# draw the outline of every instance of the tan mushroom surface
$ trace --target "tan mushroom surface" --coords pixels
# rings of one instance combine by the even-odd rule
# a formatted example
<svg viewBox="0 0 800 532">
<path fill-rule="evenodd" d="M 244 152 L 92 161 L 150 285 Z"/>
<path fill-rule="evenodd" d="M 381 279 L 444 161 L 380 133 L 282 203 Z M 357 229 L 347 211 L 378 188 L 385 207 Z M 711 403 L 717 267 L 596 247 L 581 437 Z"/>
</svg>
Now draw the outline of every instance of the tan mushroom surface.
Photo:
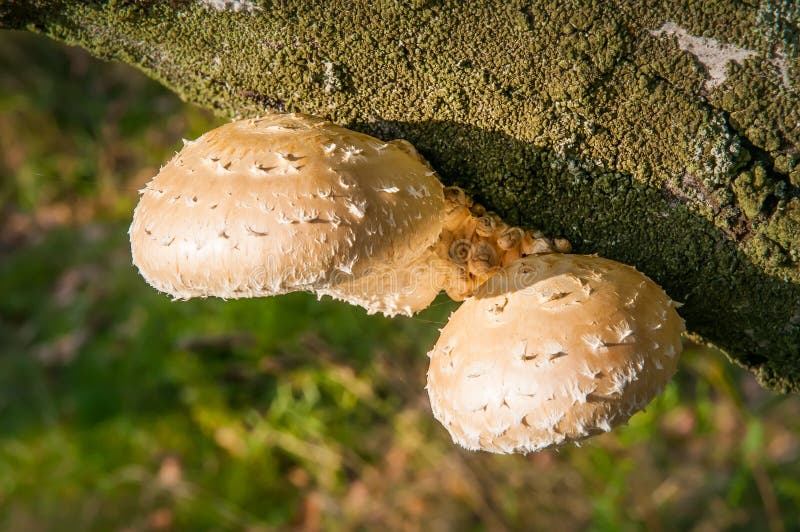
<svg viewBox="0 0 800 532">
<path fill-rule="evenodd" d="M 431 353 L 427 387 L 435 417 L 446 427 L 454 441 L 468 449 L 504 453 L 525 453 L 580 440 L 622 424 L 660 393 L 677 368 L 684 323 L 675 310 L 676 305 L 657 284 L 630 266 L 596 256 L 549 254 L 521 258 L 491 277 L 451 317 Z"/>
<path fill-rule="evenodd" d="M 409 143 L 400 140 L 387 142 L 346 129 L 319 118 L 297 114 L 280 114 L 228 123 L 187 144 L 144 188 L 129 231 L 134 264 L 152 286 L 177 298 L 216 296 L 226 298 L 267 296 L 296 291 L 311 291 L 363 305 L 371 312 L 407 315 L 427 306 L 441 289 L 432 280 L 432 249 L 442 230 L 444 215 L 443 187 L 430 167 Z"/>
</svg>

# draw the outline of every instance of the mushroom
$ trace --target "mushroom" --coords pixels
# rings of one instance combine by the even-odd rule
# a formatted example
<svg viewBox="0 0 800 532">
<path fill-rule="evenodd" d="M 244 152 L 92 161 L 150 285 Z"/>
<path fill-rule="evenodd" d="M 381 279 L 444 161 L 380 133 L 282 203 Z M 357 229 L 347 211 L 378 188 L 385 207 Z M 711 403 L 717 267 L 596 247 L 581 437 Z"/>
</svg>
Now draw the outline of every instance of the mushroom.
<svg viewBox="0 0 800 532">
<path fill-rule="evenodd" d="M 451 317 L 431 353 L 427 387 L 434 416 L 446 427 L 454 441 L 468 449 L 504 453 L 526 453 L 581 440 L 622 424 L 660 393 L 676 369 L 685 324 L 676 311 L 676 305 L 658 285 L 632 267 L 596 256 L 549 254 L 519 259 L 488 279 Z"/>
<path fill-rule="evenodd" d="M 304 114 L 276 114 L 228 123 L 188 143 L 143 190 L 129 231 L 133 261 L 150 285 L 177 298 L 205 297 L 242 298 L 308 291 L 358 304 L 372 312 L 409 315 L 428 306 L 441 289 L 464 304 L 452 315 L 432 352 L 427 386 L 434 415 L 463 447 L 504 453 L 533 451 L 583 439 L 623 423 L 658 394 L 675 370 L 684 326 L 673 303 L 657 285 L 631 267 L 594 256 L 563 255 L 572 251 L 568 241 L 510 226 L 457 187 L 444 187 L 432 169 L 406 140 L 383 141 Z"/>
<path fill-rule="evenodd" d="M 370 136 L 349 131 L 319 118 L 296 114 L 276 115 L 233 122 L 217 128 L 185 146 L 144 189 L 129 231 L 134 264 L 152 286 L 177 298 L 213 296 L 228 298 L 267 296 L 302 290 L 332 295 L 388 314 L 407 313 L 418 306 L 426 306 L 440 290 L 415 279 L 409 268 L 416 267 L 442 231 L 444 199 L 441 184 L 412 146 L 404 141 L 382 142 Z M 387 272 L 393 276 L 383 287 L 371 282 Z"/>
<path fill-rule="evenodd" d="M 409 315 L 428 306 L 442 289 L 456 299 L 463 299 L 503 265 L 528 253 L 546 253 L 556 249 L 551 240 L 512 228 L 471 200 L 457 187 L 444 187 L 431 168 L 409 143 L 403 140 L 384 141 L 346 129 L 319 118 L 300 114 L 278 114 L 232 122 L 209 132 L 184 146 L 143 190 L 129 231 L 133 261 L 150 285 L 179 299 L 212 296 L 235 298 L 277 295 L 294 291 L 309 291 L 354 303 L 376 313 Z"/>
</svg>

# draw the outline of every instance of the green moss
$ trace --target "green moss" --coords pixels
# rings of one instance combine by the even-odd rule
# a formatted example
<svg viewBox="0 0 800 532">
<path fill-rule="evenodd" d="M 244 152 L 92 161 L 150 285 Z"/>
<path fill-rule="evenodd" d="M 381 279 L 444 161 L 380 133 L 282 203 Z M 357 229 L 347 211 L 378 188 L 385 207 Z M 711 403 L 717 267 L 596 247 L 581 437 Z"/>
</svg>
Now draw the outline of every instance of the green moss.
<svg viewBox="0 0 800 532">
<path fill-rule="evenodd" d="M 770 192 L 770 191 L 765 185 L 766 172 L 762 166 L 757 166 L 751 171 L 746 171 L 741 173 L 733 182 L 733 190 L 737 197 L 737 201 L 745 215 L 750 219 L 754 219 L 761 214 L 762 208 Z"/>
<path fill-rule="evenodd" d="M 687 302 L 683 310 L 690 328 L 757 372 L 765 385 L 784 390 L 800 390 L 800 330 L 789 310 L 800 307 L 796 197 L 798 178 L 798 98 L 775 67 L 775 50 L 781 49 L 789 72 L 798 72 L 796 25 L 783 23 L 796 14 L 783 3 L 752 6 L 727 0 L 705 2 L 701 11 L 676 0 L 655 7 L 631 1 L 611 8 L 605 2 L 487 2 L 466 6 L 456 2 L 387 3 L 375 9 L 342 1 L 320 9 L 311 1 L 250 13 L 221 12 L 194 2 L 134 2 L 82 3 L 39 0 L 0 9 L 0 24 L 34 30 L 87 48 L 100 57 L 117 59 L 136 65 L 187 99 L 228 116 L 253 114 L 270 108 L 312 112 L 381 137 L 406 137 L 420 147 L 449 183 L 458 183 L 509 219 L 567 235 L 581 251 L 599 253 L 633 264 L 666 286 L 672 297 Z M 728 79 L 720 89 L 706 89 L 706 69 L 667 36 L 657 38 L 648 33 L 668 20 L 694 34 L 759 52 L 742 65 L 728 64 Z"/>
</svg>

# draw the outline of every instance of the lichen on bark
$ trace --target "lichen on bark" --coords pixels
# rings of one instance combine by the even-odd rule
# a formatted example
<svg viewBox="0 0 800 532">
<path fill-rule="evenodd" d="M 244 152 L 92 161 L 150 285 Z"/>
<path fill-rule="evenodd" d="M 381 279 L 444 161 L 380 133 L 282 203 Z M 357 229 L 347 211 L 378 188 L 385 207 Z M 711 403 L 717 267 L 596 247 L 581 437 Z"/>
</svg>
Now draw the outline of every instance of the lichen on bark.
<svg viewBox="0 0 800 532">
<path fill-rule="evenodd" d="M 570 239 L 578 251 L 602 255 L 632 264 L 662 284 L 673 298 L 686 303 L 681 310 L 692 332 L 726 351 L 732 359 L 753 370 L 762 384 L 775 390 L 800 391 L 800 46 L 800 8 L 792 0 L 750 3 L 716 0 L 692 5 L 676 0 L 658 2 L 485 1 L 479 3 L 428 1 L 363 3 L 299 1 L 139 1 L 75 2 L 60 0 L 10 1 L 0 7 L 0 27 L 32 30 L 87 49 L 101 58 L 119 60 L 135 65 L 186 99 L 227 116 L 247 116 L 275 109 L 308 112 L 383 138 L 405 137 L 417 146 L 449 184 L 458 184 L 511 223 L 542 228 Z"/>
</svg>

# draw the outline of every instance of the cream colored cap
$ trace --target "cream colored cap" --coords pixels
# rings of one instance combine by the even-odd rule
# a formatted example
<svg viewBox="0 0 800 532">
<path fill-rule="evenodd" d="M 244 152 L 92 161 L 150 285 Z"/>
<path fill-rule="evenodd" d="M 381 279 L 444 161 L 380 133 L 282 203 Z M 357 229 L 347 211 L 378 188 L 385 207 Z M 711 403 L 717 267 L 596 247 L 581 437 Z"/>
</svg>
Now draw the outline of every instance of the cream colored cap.
<svg viewBox="0 0 800 532">
<path fill-rule="evenodd" d="M 434 415 L 448 429 L 454 441 L 469 449 L 502 453 L 529 452 L 584 439 L 624 423 L 660 393 L 676 369 L 684 324 L 672 301 L 658 285 L 632 267 L 595 256 L 550 254 L 522 258 L 492 277 L 453 314 L 431 353 L 427 387 Z"/>
<path fill-rule="evenodd" d="M 409 314 L 428 305 L 439 290 L 425 286 L 416 294 L 407 275 L 396 274 L 395 284 L 379 285 L 357 282 L 376 268 L 396 272 L 418 261 L 437 240 L 443 224 L 443 188 L 434 172 L 406 141 L 384 142 L 314 117 L 297 114 L 280 114 L 233 122 L 209 132 L 184 147 L 144 189 L 129 231 L 134 264 L 152 286 L 177 298 L 213 296 L 228 298 L 266 296 L 304 290 L 369 304 L 369 311 Z M 363 286 L 378 292 L 360 295 Z"/>
</svg>

